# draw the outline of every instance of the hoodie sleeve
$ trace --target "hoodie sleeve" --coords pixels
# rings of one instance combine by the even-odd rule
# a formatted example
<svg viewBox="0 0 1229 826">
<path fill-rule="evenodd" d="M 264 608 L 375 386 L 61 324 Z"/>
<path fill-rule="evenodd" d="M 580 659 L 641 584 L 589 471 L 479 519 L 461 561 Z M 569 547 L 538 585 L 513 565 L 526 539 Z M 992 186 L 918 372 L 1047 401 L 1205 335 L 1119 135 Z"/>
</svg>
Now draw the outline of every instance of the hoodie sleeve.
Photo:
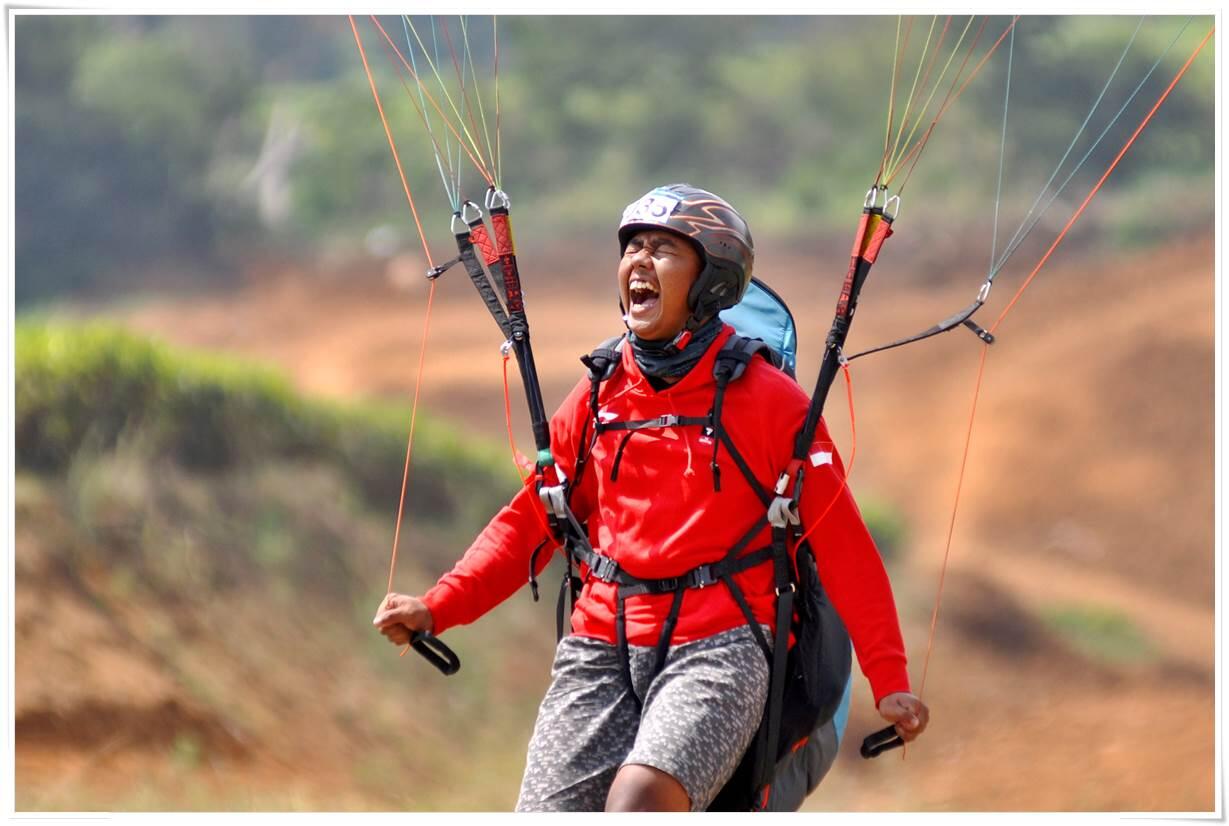
<svg viewBox="0 0 1229 826">
<path fill-rule="evenodd" d="M 883 697 L 894 692 L 910 690 L 906 656 L 890 582 L 879 554 L 845 481 L 846 471 L 822 419 L 805 466 L 800 508 L 803 532 L 815 529 L 809 541 L 816 555 L 819 574 L 827 592 L 848 630 L 862 671 L 870 682 L 876 706 Z"/>
<path fill-rule="evenodd" d="M 422 598 L 430 610 L 436 635 L 454 626 L 472 623 L 509 597 L 528 582 L 532 553 L 544 541 L 547 545 L 538 553 L 535 574 L 546 568 L 557 546 L 550 537 L 545 514 L 532 479 L 491 520 L 450 572 L 446 573 Z M 570 478 L 575 467 L 578 443 L 587 414 L 588 380 L 577 385 L 552 417 L 551 426 L 552 451 L 561 470 Z M 572 497 L 573 510 L 581 521 L 585 520 L 591 508 L 593 475 L 589 473 Z"/>
</svg>

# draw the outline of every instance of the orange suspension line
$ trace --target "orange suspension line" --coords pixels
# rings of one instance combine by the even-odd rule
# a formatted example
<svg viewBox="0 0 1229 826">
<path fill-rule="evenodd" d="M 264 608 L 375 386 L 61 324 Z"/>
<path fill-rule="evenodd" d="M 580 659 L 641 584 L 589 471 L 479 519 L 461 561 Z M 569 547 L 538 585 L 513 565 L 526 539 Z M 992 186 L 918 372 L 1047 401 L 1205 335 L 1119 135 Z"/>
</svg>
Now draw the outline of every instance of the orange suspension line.
<svg viewBox="0 0 1229 826">
<path fill-rule="evenodd" d="M 415 80 L 419 87 L 445 124 L 456 138 L 461 146 L 474 164 L 479 173 L 489 185 L 494 185 L 494 180 L 483 160 L 470 149 L 465 138 L 443 111 L 434 97 L 422 82 L 421 78 L 406 59 L 391 37 L 373 14 L 371 20 L 397 56 L 399 61 Z"/>
<path fill-rule="evenodd" d="M 1204 37 L 1147 114 L 1065 225 L 990 329 L 993 333 L 1013 308 L 1020 297 L 1063 240 L 1111 174 L 1211 38 L 1215 30 L 1214 26 Z M 963 453 L 958 477 L 956 495 L 948 530 L 935 605 L 933 610 L 922 675 L 918 696 L 923 694 L 932 652 L 946 570 L 948 565 L 956 517 L 971 441 L 978 400 L 982 384 L 989 345 L 983 344 L 977 375 Z"/>
</svg>

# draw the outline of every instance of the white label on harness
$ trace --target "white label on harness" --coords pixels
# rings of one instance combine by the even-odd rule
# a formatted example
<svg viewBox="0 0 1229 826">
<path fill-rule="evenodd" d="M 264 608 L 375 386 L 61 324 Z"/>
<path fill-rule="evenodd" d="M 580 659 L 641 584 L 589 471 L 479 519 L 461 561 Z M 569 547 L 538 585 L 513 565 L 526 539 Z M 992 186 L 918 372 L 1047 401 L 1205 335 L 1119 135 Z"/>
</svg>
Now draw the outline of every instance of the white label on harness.
<svg viewBox="0 0 1229 826">
<path fill-rule="evenodd" d="M 679 203 L 679 199 L 658 190 L 654 190 L 626 208 L 622 216 L 621 225 L 632 223 L 652 223 L 665 224 Z"/>
<path fill-rule="evenodd" d="M 828 464 L 832 464 L 832 452 L 826 451 L 818 451 L 811 454 L 809 458 L 813 466 L 819 467 L 817 466 Z"/>
<path fill-rule="evenodd" d="M 598 412 L 598 417 L 604 422 L 609 422 L 617 418 L 617 414 L 611 411 L 607 410 L 602 410 Z"/>
</svg>

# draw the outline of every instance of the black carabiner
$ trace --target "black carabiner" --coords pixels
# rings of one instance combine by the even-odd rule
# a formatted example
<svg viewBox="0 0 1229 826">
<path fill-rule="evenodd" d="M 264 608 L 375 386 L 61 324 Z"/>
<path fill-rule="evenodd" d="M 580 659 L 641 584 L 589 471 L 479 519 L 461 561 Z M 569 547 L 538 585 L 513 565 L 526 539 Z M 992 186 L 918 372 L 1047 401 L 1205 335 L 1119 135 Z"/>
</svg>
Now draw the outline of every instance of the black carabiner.
<svg viewBox="0 0 1229 826">
<path fill-rule="evenodd" d="M 860 752 L 862 757 L 866 759 L 874 758 L 886 751 L 904 745 L 904 741 L 897 732 L 893 724 L 867 736 L 863 741 Z"/>
<path fill-rule="evenodd" d="M 413 632 L 411 636 L 410 643 L 414 650 L 426 659 L 446 676 L 454 674 L 460 669 L 460 662 L 458 656 L 441 640 L 428 632 Z"/>
</svg>

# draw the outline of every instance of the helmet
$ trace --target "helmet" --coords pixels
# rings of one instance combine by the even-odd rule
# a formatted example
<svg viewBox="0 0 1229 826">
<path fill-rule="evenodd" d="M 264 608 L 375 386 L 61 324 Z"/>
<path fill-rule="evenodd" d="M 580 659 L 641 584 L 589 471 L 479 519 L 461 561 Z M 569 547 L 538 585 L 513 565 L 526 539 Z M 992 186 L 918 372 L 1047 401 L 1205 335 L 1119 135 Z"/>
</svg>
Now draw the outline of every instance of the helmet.
<svg viewBox="0 0 1229 826">
<path fill-rule="evenodd" d="M 746 221 L 728 202 L 708 191 L 680 183 L 653 189 L 624 210 L 618 232 L 621 252 L 625 249 L 632 236 L 643 229 L 665 228 L 688 238 L 701 254 L 703 267 L 688 295 L 688 304 L 692 311 L 687 327 L 693 329 L 710 316 L 739 302 L 750 283 L 754 257 L 754 244 Z"/>
</svg>

